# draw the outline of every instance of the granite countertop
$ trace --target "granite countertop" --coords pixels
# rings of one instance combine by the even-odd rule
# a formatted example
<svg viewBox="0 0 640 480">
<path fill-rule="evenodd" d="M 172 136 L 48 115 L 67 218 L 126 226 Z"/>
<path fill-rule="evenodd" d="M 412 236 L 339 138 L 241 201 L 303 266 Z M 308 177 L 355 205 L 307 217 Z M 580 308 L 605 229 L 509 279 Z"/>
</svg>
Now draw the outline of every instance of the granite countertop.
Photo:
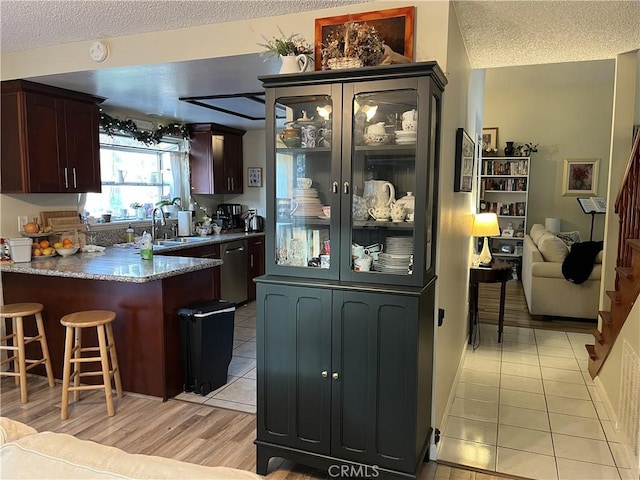
<svg viewBox="0 0 640 480">
<path fill-rule="evenodd" d="M 218 266 L 222 264 L 222 260 L 216 259 L 205 259 L 162 255 L 154 256 L 152 260 L 142 260 L 138 249 L 122 249 L 108 246 L 102 253 L 85 253 L 81 252 L 67 257 L 57 256 L 45 258 L 34 259 L 30 262 L 23 262 L 0 266 L 0 272 L 22 273 L 26 274 L 98 280 L 139 283 L 144 283 L 190 272 Z"/>
<path fill-rule="evenodd" d="M 264 233 L 243 233 L 230 233 L 200 237 L 194 241 L 177 245 L 155 246 L 154 251 L 163 255 L 154 255 L 153 260 L 142 260 L 138 248 L 107 247 L 104 252 L 96 253 L 81 252 L 67 257 L 57 256 L 47 258 L 33 257 L 32 261 L 0 265 L 0 272 L 22 273 L 35 275 L 139 283 L 144 283 L 203 269 L 217 267 L 223 263 L 221 259 L 181 257 L 177 251 L 189 248 L 233 241 L 253 237 L 264 236 Z M 175 252 L 176 256 L 167 255 L 167 252 Z"/>
</svg>

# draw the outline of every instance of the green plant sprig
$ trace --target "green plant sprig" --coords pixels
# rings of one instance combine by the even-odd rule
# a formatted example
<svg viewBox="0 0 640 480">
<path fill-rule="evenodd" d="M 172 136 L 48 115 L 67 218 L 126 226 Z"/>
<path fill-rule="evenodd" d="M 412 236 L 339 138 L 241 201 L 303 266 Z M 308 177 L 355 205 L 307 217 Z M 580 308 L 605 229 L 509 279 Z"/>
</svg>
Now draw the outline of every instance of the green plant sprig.
<svg viewBox="0 0 640 480">
<path fill-rule="evenodd" d="M 278 29 L 281 35 L 280 37 L 274 37 L 270 40 L 268 40 L 263 36 L 265 43 L 258 43 L 258 45 L 263 47 L 267 50 L 266 54 L 279 55 L 283 55 L 283 56 L 304 54 L 305 55 L 310 55 L 313 53 L 313 49 L 300 34 L 296 33 L 286 36 L 279 27 Z"/>
</svg>

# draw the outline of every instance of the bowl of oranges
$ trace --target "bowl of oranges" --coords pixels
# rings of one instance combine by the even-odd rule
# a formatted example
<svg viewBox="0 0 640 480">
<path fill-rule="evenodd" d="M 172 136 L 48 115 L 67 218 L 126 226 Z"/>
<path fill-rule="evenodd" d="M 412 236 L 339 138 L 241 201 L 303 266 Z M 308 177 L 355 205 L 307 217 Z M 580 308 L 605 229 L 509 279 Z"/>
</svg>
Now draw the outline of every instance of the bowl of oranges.
<svg viewBox="0 0 640 480">
<path fill-rule="evenodd" d="M 39 258 L 48 258 L 56 255 L 56 249 L 52 246 L 48 240 L 42 239 L 44 240 L 37 241 L 32 244 L 32 258 L 38 259 Z"/>
<path fill-rule="evenodd" d="M 74 254 L 78 252 L 79 247 L 74 245 L 72 239 L 65 237 L 60 240 L 62 241 L 54 243 L 54 247 L 57 253 L 62 256 L 69 256 Z"/>
</svg>

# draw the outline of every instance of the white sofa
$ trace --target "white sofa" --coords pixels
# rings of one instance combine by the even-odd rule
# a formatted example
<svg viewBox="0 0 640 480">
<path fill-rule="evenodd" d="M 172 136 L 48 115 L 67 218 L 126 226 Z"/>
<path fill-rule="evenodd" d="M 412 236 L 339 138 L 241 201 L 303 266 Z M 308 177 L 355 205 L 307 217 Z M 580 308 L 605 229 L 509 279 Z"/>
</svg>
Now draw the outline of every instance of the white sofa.
<svg viewBox="0 0 640 480">
<path fill-rule="evenodd" d="M 541 315 L 593 319 L 597 319 L 599 304 L 601 273 L 601 265 L 602 251 L 598 254 L 593 270 L 587 280 L 581 284 L 575 284 L 565 279 L 562 272 L 562 263 L 569 252 L 569 248 L 565 242 L 539 224 L 535 224 L 528 235 L 524 239 L 522 266 L 522 283 L 529 312 L 533 315 Z"/>
<path fill-rule="evenodd" d="M 132 479 L 200 479 L 223 480 L 260 480 L 264 478 L 248 471 L 224 467 L 207 467 L 162 457 L 127 453 L 119 449 L 89 441 L 78 439 L 70 435 L 48 432 L 39 433 L 34 429 L 22 423 L 0 416 L 0 468 L 2 479 Z"/>
</svg>

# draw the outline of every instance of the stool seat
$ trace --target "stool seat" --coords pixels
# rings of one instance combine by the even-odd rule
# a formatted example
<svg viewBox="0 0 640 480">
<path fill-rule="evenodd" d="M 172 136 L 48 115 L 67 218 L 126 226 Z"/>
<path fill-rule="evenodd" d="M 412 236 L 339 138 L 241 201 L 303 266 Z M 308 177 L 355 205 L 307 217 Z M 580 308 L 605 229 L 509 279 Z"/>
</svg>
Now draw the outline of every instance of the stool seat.
<svg viewBox="0 0 640 480">
<path fill-rule="evenodd" d="M 29 302 L 17 303 L 0 306 L 0 319 L 6 320 L 11 318 L 11 333 L 0 337 L 0 350 L 11 352 L 8 357 L 0 360 L 0 366 L 12 362 L 13 370 L 0 370 L 0 376 L 14 376 L 15 384 L 20 387 L 21 397 L 21 402 L 26 403 L 28 399 L 26 371 L 44 363 L 50 388 L 55 386 L 55 382 L 47 344 L 42 313 L 44 307 L 41 303 Z M 26 358 L 26 345 L 33 342 L 39 342 L 43 357 L 36 359 Z M 34 316 L 38 334 L 34 336 L 27 336 L 24 332 L 24 317 Z"/>
<path fill-rule="evenodd" d="M 79 401 L 79 392 L 85 390 L 104 389 L 108 416 L 115 414 L 112 396 L 112 380 L 115 380 L 116 393 L 118 398 L 122 398 L 123 392 L 112 327 L 112 323 L 116 317 L 115 312 L 104 310 L 89 310 L 68 314 L 61 318 L 60 322 L 66 329 L 61 410 L 61 420 L 68 419 L 69 392 L 74 392 L 74 401 Z M 82 328 L 96 328 L 98 341 L 98 346 L 82 347 Z M 80 385 L 80 377 L 101 376 L 103 381 L 101 384 Z M 83 372 L 82 365 L 92 362 L 100 364 L 100 370 Z M 86 352 L 99 352 L 98 356 L 82 356 Z M 70 385 L 73 378 L 73 386 Z"/>
<path fill-rule="evenodd" d="M 89 311 L 84 311 L 72 313 L 64 316 L 59 322 L 64 326 L 78 328 L 83 328 L 96 327 L 99 325 L 103 325 L 113 321 L 116 316 L 115 312 L 103 310 L 91 310 Z"/>
</svg>

